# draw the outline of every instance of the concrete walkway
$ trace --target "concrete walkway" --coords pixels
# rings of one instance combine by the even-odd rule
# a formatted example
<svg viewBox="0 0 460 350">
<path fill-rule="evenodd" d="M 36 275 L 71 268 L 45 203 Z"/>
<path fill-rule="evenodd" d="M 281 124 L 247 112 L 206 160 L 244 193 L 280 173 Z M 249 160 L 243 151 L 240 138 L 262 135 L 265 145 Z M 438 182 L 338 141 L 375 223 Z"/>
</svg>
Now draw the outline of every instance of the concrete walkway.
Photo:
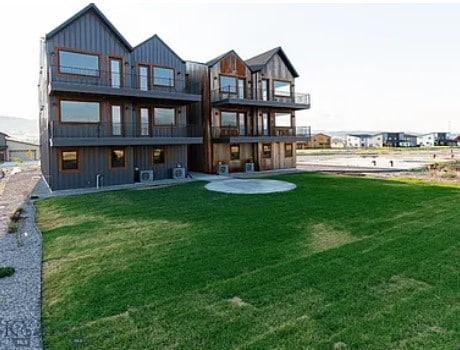
<svg viewBox="0 0 460 350">
<path fill-rule="evenodd" d="M 212 181 L 205 186 L 205 188 L 211 191 L 236 194 L 264 194 L 289 191 L 296 188 L 295 184 L 284 181 L 264 179 L 230 179 L 232 178 L 219 181 Z"/>
</svg>

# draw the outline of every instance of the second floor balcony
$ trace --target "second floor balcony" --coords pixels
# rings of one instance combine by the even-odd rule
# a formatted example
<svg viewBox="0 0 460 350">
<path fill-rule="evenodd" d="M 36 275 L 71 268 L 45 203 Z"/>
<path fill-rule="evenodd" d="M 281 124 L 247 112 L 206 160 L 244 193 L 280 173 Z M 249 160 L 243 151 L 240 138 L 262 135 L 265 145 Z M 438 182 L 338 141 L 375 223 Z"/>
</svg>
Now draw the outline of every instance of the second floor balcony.
<svg viewBox="0 0 460 350">
<path fill-rule="evenodd" d="M 265 141 L 269 142 L 274 141 L 285 141 L 289 142 L 302 141 L 308 141 L 311 137 L 311 129 L 309 126 L 297 127 L 279 127 L 261 128 L 250 130 L 235 126 L 220 126 L 218 127 L 212 127 L 212 138 L 217 142 L 227 142 L 234 143 L 245 142 L 261 142 Z"/>
<path fill-rule="evenodd" d="M 183 105 L 201 101 L 201 96 L 198 84 L 190 84 L 185 78 L 181 78 L 177 76 L 169 79 L 159 77 L 154 79 L 149 75 L 144 76 L 134 73 L 127 72 L 123 73 L 113 72 L 106 70 L 93 70 L 70 67 L 66 67 L 51 65 L 49 68 L 48 79 L 49 93 L 60 92 L 69 92 L 137 98 L 179 105 Z"/>
<path fill-rule="evenodd" d="M 142 145 L 183 144 L 200 144 L 203 142 L 202 133 L 202 127 L 199 125 L 168 125 L 156 126 L 149 123 L 99 123 L 79 125 L 50 122 L 49 129 L 49 135 L 53 146 L 106 146 L 129 145 Z"/>
<path fill-rule="evenodd" d="M 291 110 L 295 110 L 310 109 L 310 95 L 307 93 L 290 93 L 292 92 L 276 93 L 273 91 L 256 91 L 250 88 L 238 89 L 234 86 L 225 86 L 211 92 L 211 101 L 214 106 L 247 106 L 273 108 L 283 108 Z"/>
</svg>

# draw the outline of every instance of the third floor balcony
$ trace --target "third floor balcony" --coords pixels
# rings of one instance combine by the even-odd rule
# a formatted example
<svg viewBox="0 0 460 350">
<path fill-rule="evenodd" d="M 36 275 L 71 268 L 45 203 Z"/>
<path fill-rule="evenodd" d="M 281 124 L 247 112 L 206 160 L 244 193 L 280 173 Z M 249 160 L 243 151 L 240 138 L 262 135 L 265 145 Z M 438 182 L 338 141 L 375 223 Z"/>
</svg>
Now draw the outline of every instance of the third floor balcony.
<svg viewBox="0 0 460 350">
<path fill-rule="evenodd" d="M 96 70 L 92 70 L 70 67 L 60 67 L 52 64 L 49 68 L 48 81 L 49 93 L 60 92 L 67 92 L 114 96 L 136 98 L 171 104 L 182 105 L 201 101 L 201 96 L 198 84 L 190 84 L 186 79 L 177 76 L 172 79 L 167 79 L 157 78 L 153 79 L 149 76 L 143 76 L 133 73 L 118 73 L 100 69 Z"/>
<path fill-rule="evenodd" d="M 211 91 L 211 99 L 213 106 L 219 107 L 230 106 L 248 106 L 266 108 L 276 108 L 294 110 L 310 109 L 310 95 L 307 93 L 289 92 L 281 93 L 277 93 L 273 91 L 256 91 L 250 88 L 238 89 L 234 86 L 227 86 Z"/>
<path fill-rule="evenodd" d="M 217 142 L 231 143 L 248 142 L 275 142 L 284 141 L 289 142 L 302 141 L 306 141 L 311 138 L 311 129 L 309 126 L 295 127 L 269 127 L 265 128 L 261 127 L 253 129 L 247 129 L 246 127 L 236 126 L 220 126 L 216 127 L 212 127 L 212 138 Z"/>
</svg>

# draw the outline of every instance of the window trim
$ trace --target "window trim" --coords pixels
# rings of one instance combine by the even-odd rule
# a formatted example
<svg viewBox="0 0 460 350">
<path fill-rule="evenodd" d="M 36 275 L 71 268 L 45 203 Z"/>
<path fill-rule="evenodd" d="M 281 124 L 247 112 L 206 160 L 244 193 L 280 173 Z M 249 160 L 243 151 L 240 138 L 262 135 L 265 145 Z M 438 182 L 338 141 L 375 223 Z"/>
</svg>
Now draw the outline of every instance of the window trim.
<svg viewBox="0 0 460 350">
<path fill-rule="evenodd" d="M 99 79 L 101 78 L 101 54 L 100 52 L 96 52 L 81 50 L 65 47 L 56 47 L 55 52 L 56 50 L 56 56 L 57 74 L 60 75 L 66 76 L 83 77 L 86 79 L 88 78 Z M 60 51 L 72 52 L 73 53 L 91 55 L 96 56 L 98 59 L 98 75 L 86 75 L 63 72 L 61 72 L 60 59 Z"/>
<path fill-rule="evenodd" d="M 57 108 L 58 120 L 59 124 L 72 125 L 90 125 L 94 126 L 96 125 L 100 125 L 102 121 L 102 110 L 103 102 L 100 100 L 88 98 L 83 100 L 79 98 L 74 98 L 60 97 L 62 98 L 58 98 L 57 104 Z M 98 103 L 99 105 L 99 120 L 96 122 L 86 122 L 66 121 L 62 121 L 61 114 L 61 101 L 80 102 L 89 102 Z"/>
<path fill-rule="evenodd" d="M 108 55 L 107 58 L 107 67 L 108 65 L 107 73 L 108 71 L 107 78 L 107 85 L 112 88 L 111 77 L 112 79 L 111 61 L 112 59 L 119 60 L 121 61 L 120 65 L 121 69 L 120 74 L 120 86 L 118 89 L 125 87 L 125 60 L 123 56 L 112 55 Z"/>
<path fill-rule="evenodd" d="M 292 89 L 292 82 L 288 80 L 278 79 L 273 79 L 272 81 L 273 95 L 274 96 L 278 97 L 291 98 L 293 94 Z M 281 82 L 288 83 L 289 87 L 289 95 L 278 95 L 276 92 L 275 86 L 275 82 Z"/>
<path fill-rule="evenodd" d="M 67 173 L 65 174 L 72 173 L 79 173 L 81 170 L 81 157 L 79 148 L 61 148 L 58 150 L 58 154 L 59 172 L 62 173 Z M 65 152 L 76 152 L 77 169 L 64 169 L 63 166 L 63 153 Z"/>
<path fill-rule="evenodd" d="M 126 147 L 110 147 L 109 152 L 109 169 L 112 170 L 126 170 L 128 167 L 128 159 L 127 154 Z M 112 161 L 112 152 L 116 150 L 122 150 L 124 155 L 124 166 L 122 167 L 114 167 Z"/>
<path fill-rule="evenodd" d="M 270 143 L 263 143 L 262 146 L 262 158 L 265 159 L 271 159 L 272 157 L 272 144 Z M 269 146 L 270 150 L 270 154 L 268 157 L 265 153 L 264 148 L 265 146 Z"/>
<path fill-rule="evenodd" d="M 171 88 L 175 88 L 176 86 L 176 69 L 173 67 L 160 65 L 152 64 L 151 67 L 151 71 L 152 87 Z M 154 70 L 155 66 L 157 68 L 169 69 L 172 70 L 173 74 L 173 85 L 167 85 L 155 84 L 155 77 Z"/>
<path fill-rule="evenodd" d="M 162 146 L 156 146 L 152 148 L 152 166 L 159 166 L 163 165 L 163 167 L 166 163 L 166 147 Z M 163 162 L 161 163 L 156 163 L 155 160 L 155 149 L 161 149 L 163 152 Z"/>
<path fill-rule="evenodd" d="M 240 161 L 241 159 L 241 148 L 240 144 L 230 144 L 229 149 L 230 157 L 230 161 Z M 238 156 L 237 158 L 233 158 L 232 146 L 233 147 L 237 147 L 238 149 Z"/>
</svg>

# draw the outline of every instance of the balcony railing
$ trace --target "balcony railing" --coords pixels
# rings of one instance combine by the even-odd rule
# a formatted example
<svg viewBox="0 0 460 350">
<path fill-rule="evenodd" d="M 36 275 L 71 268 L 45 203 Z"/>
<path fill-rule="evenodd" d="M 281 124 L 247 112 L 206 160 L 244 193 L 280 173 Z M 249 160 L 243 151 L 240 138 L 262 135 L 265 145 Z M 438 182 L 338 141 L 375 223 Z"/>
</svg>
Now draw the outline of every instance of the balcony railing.
<svg viewBox="0 0 460 350">
<path fill-rule="evenodd" d="M 212 127 L 212 138 L 235 137 L 292 137 L 307 138 L 311 137 L 311 129 L 309 126 L 299 127 L 278 127 L 262 130 L 263 129 L 249 131 L 249 130 L 240 128 L 236 126 L 222 126 L 218 127 Z"/>
<path fill-rule="evenodd" d="M 270 91 L 262 92 L 264 91 L 258 91 L 258 94 L 254 93 L 252 89 L 246 87 L 244 90 L 238 89 L 234 86 L 227 86 L 212 91 L 211 96 L 212 102 L 232 99 L 246 101 L 244 100 L 255 101 L 263 101 L 287 103 L 305 104 L 310 105 L 310 95 L 307 93 L 286 93 Z"/>
<path fill-rule="evenodd" d="M 63 124 L 50 122 L 50 137 L 75 138 L 162 138 L 187 137 L 202 137 L 202 128 L 198 125 L 166 125 L 158 126 L 149 124 L 133 123 L 124 123 L 120 124 L 104 123 L 78 125 L 72 124 Z"/>
<path fill-rule="evenodd" d="M 199 84 L 192 84 L 181 77 L 176 76 L 170 79 L 166 78 L 148 76 L 144 76 L 137 73 L 128 72 L 122 73 L 112 72 L 108 70 L 94 70 L 63 66 L 51 65 L 49 73 L 49 79 L 52 85 L 53 82 L 74 85 L 105 87 L 115 89 L 127 89 L 139 91 L 147 91 L 167 93 L 177 93 L 200 94 Z"/>
</svg>

